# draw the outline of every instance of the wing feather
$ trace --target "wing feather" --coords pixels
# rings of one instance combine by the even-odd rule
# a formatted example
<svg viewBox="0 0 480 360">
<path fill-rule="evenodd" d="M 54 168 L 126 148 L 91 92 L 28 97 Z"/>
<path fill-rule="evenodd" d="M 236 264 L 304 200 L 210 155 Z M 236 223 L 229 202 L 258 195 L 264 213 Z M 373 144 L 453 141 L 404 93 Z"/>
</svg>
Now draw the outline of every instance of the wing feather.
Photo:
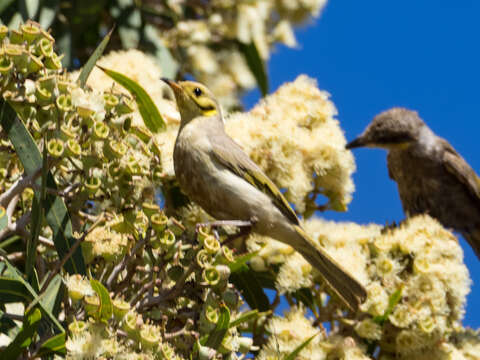
<svg viewBox="0 0 480 360">
<path fill-rule="evenodd" d="M 446 140 L 442 140 L 444 141 L 444 146 L 443 163 L 446 170 L 457 178 L 465 187 L 477 204 L 480 206 L 480 179 L 475 172 L 469 165 L 455 150 Z"/>
<path fill-rule="evenodd" d="M 235 174 L 254 186 L 270 197 L 281 212 L 293 223 L 298 225 L 299 221 L 294 211 L 291 207 L 286 199 L 278 188 L 263 172 L 245 153 L 237 143 L 226 134 L 225 136 L 217 137 L 215 143 L 212 142 L 212 152 L 216 160 Z"/>
</svg>

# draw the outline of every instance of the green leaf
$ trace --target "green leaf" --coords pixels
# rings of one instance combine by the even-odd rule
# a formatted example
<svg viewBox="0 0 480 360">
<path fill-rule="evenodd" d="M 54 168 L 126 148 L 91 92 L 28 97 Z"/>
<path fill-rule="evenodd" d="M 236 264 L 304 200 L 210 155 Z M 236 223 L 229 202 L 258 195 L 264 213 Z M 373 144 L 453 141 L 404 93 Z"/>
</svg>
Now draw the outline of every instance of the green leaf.
<svg viewBox="0 0 480 360">
<path fill-rule="evenodd" d="M 32 204 L 32 208 L 31 212 L 32 216 L 31 221 L 31 235 L 27 243 L 25 270 L 26 275 L 30 283 L 32 283 L 31 279 L 36 257 L 38 240 L 41 230 L 44 218 L 44 207 L 46 196 L 46 181 L 48 172 L 47 155 L 47 147 L 44 145 L 43 149 L 42 166 L 41 187 L 40 192 L 35 192 Z M 46 136 L 43 143 L 46 144 Z"/>
<path fill-rule="evenodd" d="M 0 360 L 17 359 L 26 347 L 27 347 L 31 344 L 33 340 L 36 333 L 36 330 L 41 319 L 41 313 L 38 308 L 34 308 L 25 315 L 24 322 L 22 328 L 15 338 L 0 354 Z"/>
<path fill-rule="evenodd" d="M 174 79 L 178 72 L 179 68 L 179 64 L 172 55 L 169 49 L 165 46 L 164 41 L 161 37 L 159 30 L 150 24 L 146 24 L 144 30 L 145 40 L 150 41 L 153 45 L 154 49 L 152 52 L 154 55 L 156 60 L 160 66 L 162 70 L 162 76 L 170 79 Z"/>
<path fill-rule="evenodd" d="M 47 288 L 42 295 L 42 304 L 46 310 L 53 313 L 56 301 L 59 295 L 59 292 L 62 285 L 63 284 L 61 276 L 57 274 L 49 283 Z"/>
<path fill-rule="evenodd" d="M 66 336 L 65 331 L 61 333 L 56 335 L 50 338 L 43 343 L 40 348 L 37 354 L 36 353 L 37 357 L 43 357 L 47 355 L 53 354 L 66 355 L 66 349 L 65 344 L 66 340 Z"/>
<path fill-rule="evenodd" d="M 391 294 L 390 298 L 389 296 L 389 301 L 387 309 L 386 309 L 384 314 L 379 316 L 374 316 L 373 321 L 380 325 L 384 325 L 383 324 L 388 318 L 392 312 L 394 308 L 402 298 L 402 294 L 403 286 L 401 286 L 401 287 Z"/>
<path fill-rule="evenodd" d="M 229 309 L 225 305 L 221 305 L 220 310 L 220 314 L 215 328 L 209 335 L 206 341 L 205 346 L 216 349 L 220 346 L 228 330 L 229 326 L 230 318 L 230 314 Z"/>
<path fill-rule="evenodd" d="M 51 25 L 55 19 L 57 11 L 59 7 L 59 0 L 44 0 L 41 7 L 38 21 L 43 29 L 48 29 Z"/>
<path fill-rule="evenodd" d="M 294 298 L 301 302 L 308 307 L 313 308 L 315 304 L 315 299 L 313 296 L 312 291 L 308 288 L 301 288 L 292 294 Z"/>
<path fill-rule="evenodd" d="M 48 307 L 48 303 L 46 303 L 44 297 L 46 293 L 44 292 L 40 297 L 28 282 L 26 282 L 19 271 L 7 261 L 4 260 L 3 263 L 7 266 L 7 270 L 4 273 L 5 277 L 15 280 L 23 284 L 24 287 L 26 288 L 33 299 L 33 301 L 29 303 L 28 307 L 32 308 L 39 304 L 41 309 L 58 329 L 63 332 L 65 331 L 61 325 L 56 317 L 49 311 Z M 47 289 L 52 286 L 51 283 Z"/>
<path fill-rule="evenodd" d="M 235 258 L 235 261 L 228 265 L 230 269 L 231 273 L 234 273 L 241 270 L 248 270 L 248 268 L 245 264 L 252 259 L 254 257 L 261 251 L 259 250 L 253 252 L 242 255 Z"/>
<path fill-rule="evenodd" d="M 21 9 L 24 20 L 30 19 L 34 19 L 39 7 L 39 0 L 21 0 L 20 3 L 20 9 Z"/>
<path fill-rule="evenodd" d="M 8 217 L 7 217 L 5 208 L 2 206 L 0 206 L 0 231 L 4 229 L 8 224 Z"/>
<path fill-rule="evenodd" d="M 98 281 L 94 279 L 90 279 L 90 283 L 92 288 L 97 294 L 100 300 L 100 307 L 99 309 L 100 319 L 104 321 L 108 321 L 111 317 L 113 312 L 113 306 L 107 289 Z"/>
<path fill-rule="evenodd" d="M 90 57 L 87 62 L 83 67 L 81 72 L 77 80 L 81 88 L 84 88 L 87 81 L 88 77 L 93 69 L 97 61 L 102 55 L 111 37 L 112 31 L 113 33 L 114 28 L 112 28 L 100 43 Z"/>
<path fill-rule="evenodd" d="M 96 65 L 114 80 L 124 87 L 134 96 L 138 106 L 139 111 L 146 127 L 154 133 L 163 132 L 166 128 L 166 124 L 152 99 L 144 89 L 136 82 L 122 74 L 115 71 L 104 68 Z"/>
<path fill-rule="evenodd" d="M 269 87 L 268 78 L 265 65 L 254 43 L 246 44 L 239 42 L 239 48 L 245 57 L 248 66 L 255 78 L 262 94 L 264 96 L 268 95 Z"/>
<path fill-rule="evenodd" d="M 296 348 L 288 355 L 286 357 L 285 356 L 283 360 L 295 360 L 297 355 L 319 334 L 320 333 L 316 333 L 318 334 L 315 334 L 306 340 L 302 343 Z"/>
<path fill-rule="evenodd" d="M 261 313 L 256 309 L 241 313 L 239 317 L 238 317 L 234 320 L 230 322 L 229 327 L 230 328 L 237 326 L 242 323 L 250 320 L 251 319 L 258 317 Z"/>
<path fill-rule="evenodd" d="M 36 144 L 21 120 L 16 115 L 12 107 L 2 99 L 0 99 L 0 123 L 6 133 L 11 141 L 24 168 L 27 175 L 35 173 L 42 162 L 42 157 Z M 47 194 L 43 205 L 47 222 L 52 229 L 53 233 L 53 239 L 55 246 L 60 258 L 64 257 L 75 242 L 72 232 L 72 226 L 69 214 L 65 204 L 62 198 L 51 194 Z M 65 265 L 65 269 L 71 274 L 86 274 L 86 269 L 80 245 Z M 57 186 L 51 172 L 49 172 L 46 181 L 46 186 L 51 189 L 56 190 Z M 37 184 L 41 185 L 40 180 L 37 180 Z"/>
<path fill-rule="evenodd" d="M 1 1 L 0 2 L 0 14 L 6 9 L 10 6 L 9 5 L 15 0 L 3 0 Z"/>
<path fill-rule="evenodd" d="M 260 311 L 267 311 L 270 309 L 270 305 L 269 300 L 262 288 L 254 273 L 253 275 L 248 271 L 239 271 L 241 272 L 232 273 L 230 277 L 231 281 L 241 293 L 244 299 L 250 307 L 252 309 L 257 309 Z"/>
<path fill-rule="evenodd" d="M 0 297 L 2 303 L 21 302 L 23 303 L 31 301 L 33 297 L 26 287 L 25 287 L 23 283 L 17 280 L 2 276 L 0 279 Z"/>
</svg>

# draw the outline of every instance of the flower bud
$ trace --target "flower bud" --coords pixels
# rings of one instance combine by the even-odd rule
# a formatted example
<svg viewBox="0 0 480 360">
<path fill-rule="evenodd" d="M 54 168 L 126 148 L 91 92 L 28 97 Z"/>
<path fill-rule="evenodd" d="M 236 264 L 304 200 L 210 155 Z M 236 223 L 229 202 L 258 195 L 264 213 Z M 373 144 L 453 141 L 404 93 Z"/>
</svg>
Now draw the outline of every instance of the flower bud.
<svg viewBox="0 0 480 360">
<path fill-rule="evenodd" d="M 213 254 L 218 252 L 220 249 L 220 244 L 218 240 L 212 235 L 208 235 L 210 236 L 205 237 L 203 241 L 203 245 L 204 249 Z"/>
<path fill-rule="evenodd" d="M 63 155 L 64 149 L 64 145 L 62 140 L 53 138 L 54 139 L 50 139 L 47 143 L 47 150 L 50 156 L 55 157 L 60 157 Z"/>
<path fill-rule="evenodd" d="M 221 276 L 218 270 L 214 267 L 208 267 L 203 270 L 202 275 L 202 280 L 208 284 L 209 286 L 213 286 L 217 285 L 220 281 L 221 280 Z"/>
<path fill-rule="evenodd" d="M 155 213 L 159 213 L 160 212 L 160 208 L 157 204 L 153 203 L 144 202 L 143 204 L 142 202 L 142 209 L 145 214 L 150 219 Z"/>
<path fill-rule="evenodd" d="M 74 157 L 79 157 L 81 154 L 81 148 L 77 141 L 74 139 L 69 139 L 66 143 L 66 145 L 65 152 L 67 156 Z"/>
<path fill-rule="evenodd" d="M 198 343 L 198 359 L 201 360 L 210 360 L 214 358 L 216 354 L 216 351 L 213 349 L 209 347 L 205 346 L 203 346 Z"/>
<path fill-rule="evenodd" d="M 117 96 L 113 94 L 109 93 L 104 93 L 103 96 L 104 101 L 106 110 L 110 110 L 119 104 L 119 100 Z"/>
<path fill-rule="evenodd" d="M 134 101 L 125 96 L 123 96 L 120 101 L 120 103 L 116 106 L 116 110 L 117 114 L 122 115 L 132 113 L 135 109 Z"/>
<path fill-rule="evenodd" d="M 95 122 L 93 128 L 92 134 L 95 139 L 100 140 L 106 140 L 109 134 L 109 129 L 107 125 L 105 123 L 101 122 Z"/>
<path fill-rule="evenodd" d="M 91 176 L 85 180 L 84 187 L 90 195 L 95 195 L 100 188 L 102 182 L 100 178 L 93 176 Z"/>
<path fill-rule="evenodd" d="M 62 56 L 59 56 L 55 53 L 53 53 L 51 57 L 47 57 L 44 62 L 46 68 L 52 70 L 58 70 L 62 69 L 61 59 L 63 58 L 63 54 Z"/>
<path fill-rule="evenodd" d="M 160 330 L 156 327 L 152 325 L 146 323 L 140 331 L 140 341 L 142 345 L 142 348 L 147 349 L 153 349 L 157 347 L 161 342 L 161 337 Z"/>
<path fill-rule="evenodd" d="M 84 307 L 87 313 L 91 316 L 96 316 L 100 308 L 100 302 L 98 297 L 95 293 L 95 295 L 89 296 L 85 296 L 83 300 L 84 302 Z"/>
<path fill-rule="evenodd" d="M 141 332 L 139 330 L 143 322 L 143 321 L 135 312 L 131 311 L 124 316 L 122 327 L 123 329 L 128 335 L 131 339 L 138 340 L 140 336 L 139 332 Z"/>
<path fill-rule="evenodd" d="M 0 41 L 4 41 L 3 40 L 8 34 L 8 27 L 2 24 L 0 26 Z"/>
<path fill-rule="evenodd" d="M 253 344 L 253 339 L 249 337 L 239 337 L 238 340 L 239 347 L 238 351 L 242 353 L 243 354 L 247 354 L 250 350 Z"/>
<path fill-rule="evenodd" d="M 152 227 L 158 235 L 162 234 L 164 231 L 166 227 L 168 222 L 168 218 L 166 216 L 163 212 L 158 212 L 154 214 L 153 214 L 150 219 Z"/>
<path fill-rule="evenodd" d="M 57 106 L 60 111 L 64 113 L 67 112 L 72 111 L 73 108 L 71 95 L 67 94 L 62 94 L 57 97 L 56 102 Z"/>
<path fill-rule="evenodd" d="M 22 32 L 23 39 L 29 44 L 33 43 L 41 34 L 39 25 L 31 21 L 28 21 L 28 22 L 20 27 L 20 28 Z"/>
<path fill-rule="evenodd" d="M 53 54 L 53 43 L 45 38 L 44 38 L 37 42 L 37 43 L 35 51 L 36 55 L 43 56 L 44 58 L 48 58 L 52 56 Z"/>
<path fill-rule="evenodd" d="M 79 334 L 87 330 L 88 326 L 88 325 L 86 322 L 82 321 L 78 321 L 74 319 L 74 321 L 69 324 L 68 327 L 69 331 L 73 334 Z"/>
<path fill-rule="evenodd" d="M 205 268 L 212 265 L 213 263 L 213 258 L 211 254 L 207 251 L 204 249 L 202 249 L 197 253 L 196 258 L 197 263 L 201 268 Z"/>
<path fill-rule="evenodd" d="M 0 73 L 2 76 L 6 76 L 7 75 L 12 71 L 13 67 L 13 61 L 9 58 L 5 56 L 1 56 L 3 57 L 0 57 Z"/>
<path fill-rule="evenodd" d="M 113 312 L 114 316 L 117 321 L 121 321 L 129 311 L 130 311 L 131 307 L 129 303 L 121 299 L 115 299 L 112 301 L 113 305 Z"/>
<path fill-rule="evenodd" d="M 123 157 L 126 153 L 127 151 L 127 146 L 123 143 L 124 142 L 112 140 L 114 141 L 109 141 L 105 142 L 104 151 L 105 156 L 109 159 L 112 160 L 119 159 Z"/>
</svg>

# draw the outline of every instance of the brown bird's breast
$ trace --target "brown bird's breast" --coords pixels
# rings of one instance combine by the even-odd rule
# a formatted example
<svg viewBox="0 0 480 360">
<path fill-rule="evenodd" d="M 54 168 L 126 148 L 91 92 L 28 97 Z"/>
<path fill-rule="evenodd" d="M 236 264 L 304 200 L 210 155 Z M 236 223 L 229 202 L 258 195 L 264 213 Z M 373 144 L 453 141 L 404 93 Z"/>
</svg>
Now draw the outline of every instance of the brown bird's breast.
<svg viewBox="0 0 480 360">
<path fill-rule="evenodd" d="M 413 149 L 405 150 L 391 150 L 388 155 L 388 167 L 390 177 L 397 182 L 399 192 L 403 208 L 408 216 L 424 213 L 427 213 L 441 222 L 444 226 L 461 231 L 480 226 L 480 205 L 478 199 L 474 199 L 463 183 L 447 170 L 443 163 L 441 150 L 430 153 L 419 152 Z"/>
</svg>

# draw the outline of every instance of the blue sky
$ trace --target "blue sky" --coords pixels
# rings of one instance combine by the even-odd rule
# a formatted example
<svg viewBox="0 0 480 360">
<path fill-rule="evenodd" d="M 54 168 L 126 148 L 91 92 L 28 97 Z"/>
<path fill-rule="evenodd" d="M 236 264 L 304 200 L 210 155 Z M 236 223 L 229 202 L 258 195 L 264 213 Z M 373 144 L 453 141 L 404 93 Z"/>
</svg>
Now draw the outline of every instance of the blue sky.
<svg viewBox="0 0 480 360">
<path fill-rule="evenodd" d="M 478 149 L 480 126 L 480 49 L 479 45 L 480 27 L 480 2 L 472 0 L 451 1 L 441 0 L 368 1 L 330 0 L 321 17 L 313 23 L 297 31 L 299 49 L 293 50 L 282 47 L 273 55 L 268 67 L 272 90 L 303 73 L 317 79 L 320 88 L 330 92 L 339 112 L 339 119 L 349 141 L 358 135 L 376 114 L 393 106 L 402 106 L 417 110 L 434 132 L 448 140 L 476 171 L 480 173 L 480 158 Z M 383 224 L 404 219 L 395 183 L 389 179 L 386 166 L 386 151 L 360 148 L 354 152 L 358 169 L 353 178 L 357 188 L 348 211 L 344 213 L 327 212 L 321 215 L 329 219 L 364 223 L 373 222 Z M 463 324 L 476 328 L 480 327 L 480 299 L 480 263 L 464 240 L 460 239 L 473 283 Z M 252 94 L 246 98 L 248 107 L 255 103 L 258 95 Z"/>
</svg>

